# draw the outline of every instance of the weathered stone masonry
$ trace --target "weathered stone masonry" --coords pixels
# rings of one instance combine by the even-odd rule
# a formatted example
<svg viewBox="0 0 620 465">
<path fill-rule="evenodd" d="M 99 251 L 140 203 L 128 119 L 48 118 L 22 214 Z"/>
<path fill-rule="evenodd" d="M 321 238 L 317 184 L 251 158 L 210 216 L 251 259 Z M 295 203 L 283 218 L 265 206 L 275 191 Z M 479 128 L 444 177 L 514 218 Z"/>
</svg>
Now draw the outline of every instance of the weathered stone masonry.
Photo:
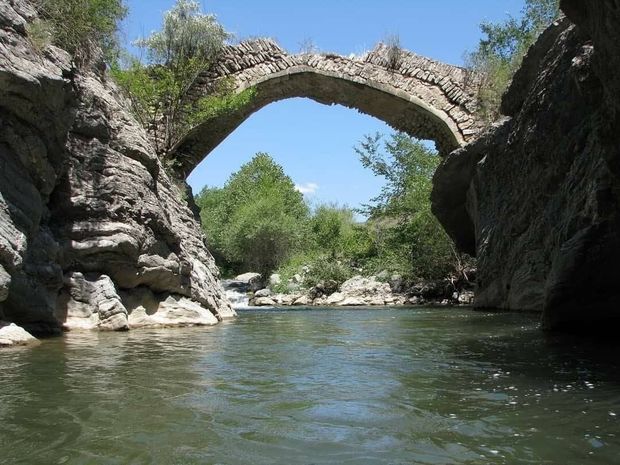
<svg viewBox="0 0 620 465">
<path fill-rule="evenodd" d="M 175 157 L 182 165 L 181 171 L 186 175 L 217 145 L 254 112 L 275 101 L 296 97 L 307 97 L 325 104 L 340 104 L 379 118 L 394 127 L 417 137 L 436 141 L 439 151 L 446 154 L 471 140 L 480 128 L 475 116 L 477 77 L 462 68 L 445 64 L 399 49 L 395 59 L 386 45 L 380 45 L 365 56 L 349 58 L 332 54 L 306 54 L 290 55 L 271 40 L 259 39 L 227 47 L 218 63 L 207 73 L 202 76 L 194 91 L 197 98 L 204 95 L 222 78 L 232 79 L 237 93 L 252 87 L 258 90 L 250 105 L 236 113 L 208 121 L 196 128 L 176 149 Z"/>
</svg>

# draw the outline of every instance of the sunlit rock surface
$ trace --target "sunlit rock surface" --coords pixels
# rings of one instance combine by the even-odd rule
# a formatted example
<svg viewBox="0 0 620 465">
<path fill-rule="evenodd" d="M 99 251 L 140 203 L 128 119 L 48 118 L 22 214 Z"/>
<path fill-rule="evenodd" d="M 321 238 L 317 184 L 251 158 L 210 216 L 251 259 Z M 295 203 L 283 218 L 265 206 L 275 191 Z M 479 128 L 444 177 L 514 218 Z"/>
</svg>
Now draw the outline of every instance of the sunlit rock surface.
<svg viewBox="0 0 620 465">
<path fill-rule="evenodd" d="M 192 196 L 184 182 L 176 181 L 167 174 L 158 160 L 146 134 L 127 110 L 128 105 L 113 84 L 99 72 L 78 72 L 65 52 L 52 46 L 41 52 L 35 50 L 27 36 L 25 23 L 34 18 L 35 12 L 25 0 L 2 2 L 0 10 L 0 183 L 0 319 L 16 322 L 37 334 L 57 331 L 63 323 L 75 321 L 102 329 L 125 329 L 128 325 L 128 313 L 119 297 L 121 291 L 128 296 L 137 289 L 148 289 L 155 298 L 167 302 L 171 294 L 176 300 L 175 308 L 186 307 L 195 313 L 197 305 L 212 316 L 201 316 L 205 322 L 235 316 L 220 284 L 213 259 L 205 246 L 195 212 L 189 204 Z"/>
</svg>

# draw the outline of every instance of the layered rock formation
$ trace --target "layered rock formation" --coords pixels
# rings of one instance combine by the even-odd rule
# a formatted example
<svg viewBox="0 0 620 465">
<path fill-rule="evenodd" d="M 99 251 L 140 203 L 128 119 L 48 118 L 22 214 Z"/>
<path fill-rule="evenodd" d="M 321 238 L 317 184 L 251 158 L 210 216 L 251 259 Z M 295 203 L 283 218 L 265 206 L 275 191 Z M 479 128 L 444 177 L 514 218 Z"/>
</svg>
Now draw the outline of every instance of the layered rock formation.
<svg viewBox="0 0 620 465">
<path fill-rule="evenodd" d="M 125 329 L 132 326 L 131 314 L 135 310 L 145 313 L 134 297 L 148 295 L 148 318 L 133 318 L 134 325 L 163 324 L 180 324 L 210 324 L 234 314 L 219 283 L 217 269 L 205 245 L 195 213 L 190 206 L 191 194 L 186 184 L 169 176 L 158 160 L 146 134 L 127 110 L 128 106 L 113 84 L 102 73 L 77 71 L 65 52 L 53 46 L 37 52 L 28 38 L 27 23 L 35 17 L 35 11 L 23 0 L 0 3 L 0 320 L 16 322 L 37 333 L 47 333 L 59 330 L 61 324 L 108 329 Z"/>
<path fill-rule="evenodd" d="M 434 211 L 459 246 L 478 257 L 476 306 L 542 311 L 546 328 L 575 328 L 582 330 L 590 323 L 600 328 L 606 320 L 619 320 L 615 271 L 620 259 L 620 123 L 618 116 L 620 82 L 617 71 L 620 60 L 620 2 L 613 0 L 590 2 L 564 0 L 561 6 L 568 16 L 549 28 L 528 53 L 503 101 L 502 112 L 506 117 L 475 142 L 449 155 L 435 175 L 433 197 Z"/>
</svg>

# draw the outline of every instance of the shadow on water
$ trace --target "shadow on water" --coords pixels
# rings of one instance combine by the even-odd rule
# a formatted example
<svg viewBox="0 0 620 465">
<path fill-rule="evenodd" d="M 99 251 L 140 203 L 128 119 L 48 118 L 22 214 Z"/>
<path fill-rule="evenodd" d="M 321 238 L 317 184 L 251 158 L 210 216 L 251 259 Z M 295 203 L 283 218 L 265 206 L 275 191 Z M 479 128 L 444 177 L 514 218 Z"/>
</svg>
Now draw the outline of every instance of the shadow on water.
<svg viewBox="0 0 620 465">
<path fill-rule="evenodd" d="M 613 463 L 620 448 L 620 424 L 611 413 L 619 413 L 620 397 L 616 347 L 541 333 L 536 315 L 480 313 L 464 309 L 356 309 L 247 310 L 238 319 L 210 328 L 143 330 L 126 333 L 72 333 L 30 350 L 0 354 L 0 385 L 9 387 L 0 393 L 0 463 L 35 465 L 53 463 L 69 465 L 163 464 L 356 464 L 552 464 L 573 465 Z"/>
<path fill-rule="evenodd" d="M 451 352 L 456 358 L 498 366 L 506 370 L 518 370 L 520 375 L 537 379 L 549 378 L 552 373 L 560 377 L 571 376 L 590 381 L 594 379 L 620 385 L 620 372 L 617 368 L 620 357 L 620 339 L 585 337 L 572 334 L 552 333 L 541 330 L 535 314 L 502 313 L 490 314 L 475 313 L 462 322 L 464 336 L 452 341 Z"/>
</svg>

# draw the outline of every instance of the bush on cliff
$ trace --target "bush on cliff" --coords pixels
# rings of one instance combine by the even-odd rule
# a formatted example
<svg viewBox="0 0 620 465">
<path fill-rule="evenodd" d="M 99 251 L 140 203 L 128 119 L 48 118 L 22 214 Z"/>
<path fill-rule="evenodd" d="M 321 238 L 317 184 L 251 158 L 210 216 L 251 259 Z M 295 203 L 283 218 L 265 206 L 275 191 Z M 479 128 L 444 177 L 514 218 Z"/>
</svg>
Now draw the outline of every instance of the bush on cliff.
<svg viewBox="0 0 620 465">
<path fill-rule="evenodd" d="M 489 123 L 497 119 L 502 96 L 510 83 L 513 75 L 519 67 L 525 54 L 530 46 L 534 43 L 538 36 L 559 14 L 559 0 L 526 0 L 521 18 L 510 17 L 505 21 L 497 23 L 481 23 L 481 30 L 485 37 L 480 41 L 476 50 L 468 55 L 469 67 L 483 76 L 479 90 L 479 116 Z"/>
<path fill-rule="evenodd" d="M 232 93 L 230 82 L 223 80 L 213 86 L 208 94 L 196 99 L 192 92 L 200 75 L 212 65 L 226 43 L 232 36 L 217 21 L 216 16 L 202 13 L 198 1 L 178 0 L 172 9 L 165 13 L 162 30 L 154 32 L 148 37 L 137 40 L 134 44 L 141 48 L 146 58 L 145 62 L 133 56 L 125 56 L 122 63 L 113 69 L 113 75 L 118 83 L 126 92 L 130 99 L 134 113 L 142 125 L 152 134 L 157 153 L 165 160 L 167 165 L 174 168 L 175 160 L 169 156 L 175 145 L 196 125 L 206 120 L 246 105 L 253 96 L 255 90 L 249 89 L 237 95 Z"/>
<path fill-rule="evenodd" d="M 114 62 L 118 57 L 120 48 L 117 34 L 119 22 L 127 15 L 127 9 L 123 0 L 36 0 L 36 5 L 42 19 L 29 27 L 29 32 L 35 41 L 43 41 L 47 40 L 71 53 L 79 64 L 87 63 L 96 56 L 96 50 L 103 50 L 105 61 Z"/>
</svg>

